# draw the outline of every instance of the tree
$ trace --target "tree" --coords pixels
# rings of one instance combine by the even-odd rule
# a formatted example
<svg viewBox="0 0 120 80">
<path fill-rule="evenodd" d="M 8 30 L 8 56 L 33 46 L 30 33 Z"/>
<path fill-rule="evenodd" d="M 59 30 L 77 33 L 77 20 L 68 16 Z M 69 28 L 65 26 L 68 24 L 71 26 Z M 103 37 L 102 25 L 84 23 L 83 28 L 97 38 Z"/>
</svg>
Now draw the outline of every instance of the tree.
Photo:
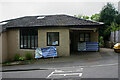
<svg viewBox="0 0 120 80">
<path fill-rule="evenodd" d="M 107 3 L 107 5 L 105 5 L 102 9 L 100 13 L 100 17 L 99 20 L 100 22 L 104 22 L 105 26 L 104 27 L 100 29 L 99 33 L 101 34 L 99 35 L 104 37 L 104 40 L 109 40 L 110 35 L 111 31 L 110 32 L 109 27 L 113 21 L 114 22 L 115 22 L 115 18 L 118 13 L 118 12 L 115 8 L 111 3 Z"/>
<path fill-rule="evenodd" d="M 101 14 L 95 14 L 91 16 L 90 19 L 94 21 L 99 21 L 100 15 Z"/>
<path fill-rule="evenodd" d="M 80 14 L 78 15 L 74 15 L 75 17 L 82 18 L 82 15 Z"/>
<path fill-rule="evenodd" d="M 85 19 L 89 19 L 89 17 L 88 16 L 84 16 L 81 18 Z"/>
<path fill-rule="evenodd" d="M 110 26 L 109 25 L 109 30 L 112 31 L 116 31 L 120 30 L 120 25 L 116 24 L 118 23 L 112 22 Z"/>
<path fill-rule="evenodd" d="M 78 15 L 73 15 L 76 17 L 83 19 L 89 19 L 89 16 L 84 16 L 80 14 Z"/>
<path fill-rule="evenodd" d="M 115 18 L 115 22 L 120 25 L 120 14 L 118 14 Z"/>
<path fill-rule="evenodd" d="M 106 3 L 108 4 L 103 7 L 101 12 L 100 13 L 100 17 L 99 21 L 103 22 L 107 25 L 109 25 L 114 21 L 115 17 L 118 13 L 118 12 L 115 8 L 111 3 Z"/>
</svg>

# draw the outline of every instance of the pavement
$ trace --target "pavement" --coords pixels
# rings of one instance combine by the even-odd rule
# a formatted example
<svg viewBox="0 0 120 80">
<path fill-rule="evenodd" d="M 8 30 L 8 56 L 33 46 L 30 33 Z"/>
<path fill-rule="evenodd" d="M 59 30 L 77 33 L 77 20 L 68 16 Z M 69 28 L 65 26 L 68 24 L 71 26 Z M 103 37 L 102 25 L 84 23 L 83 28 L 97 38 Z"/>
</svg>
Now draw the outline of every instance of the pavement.
<svg viewBox="0 0 120 80">
<path fill-rule="evenodd" d="M 49 78 L 47 79 L 56 78 L 118 78 L 118 54 L 113 51 L 115 50 L 112 49 L 102 48 L 101 47 L 100 52 L 80 52 L 75 53 L 70 56 L 66 57 L 60 57 L 56 58 L 40 59 L 33 64 L 27 65 L 7 66 L 2 68 L 3 74 L 2 72 L 2 77 L 5 78 Z"/>
</svg>

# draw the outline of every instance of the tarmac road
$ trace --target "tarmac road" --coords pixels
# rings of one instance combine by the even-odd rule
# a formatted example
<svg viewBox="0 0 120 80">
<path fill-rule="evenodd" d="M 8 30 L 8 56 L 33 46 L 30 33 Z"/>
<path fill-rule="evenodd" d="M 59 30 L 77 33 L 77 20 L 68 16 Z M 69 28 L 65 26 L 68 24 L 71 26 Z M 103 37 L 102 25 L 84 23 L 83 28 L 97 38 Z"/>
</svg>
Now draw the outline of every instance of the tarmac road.
<svg viewBox="0 0 120 80">
<path fill-rule="evenodd" d="M 86 66 L 82 66 L 66 67 L 56 68 L 45 70 L 38 70 L 22 71 L 17 71 L 7 72 L 3 72 L 2 77 L 5 78 L 42 78 L 51 79 L 70 78 L 80 78 L 78 79 L 83 78 L 118 78 L 118 64 L 109 64 L 105 65 L 98 65 L 88 66 L 90 67 Z"/>
</svg>

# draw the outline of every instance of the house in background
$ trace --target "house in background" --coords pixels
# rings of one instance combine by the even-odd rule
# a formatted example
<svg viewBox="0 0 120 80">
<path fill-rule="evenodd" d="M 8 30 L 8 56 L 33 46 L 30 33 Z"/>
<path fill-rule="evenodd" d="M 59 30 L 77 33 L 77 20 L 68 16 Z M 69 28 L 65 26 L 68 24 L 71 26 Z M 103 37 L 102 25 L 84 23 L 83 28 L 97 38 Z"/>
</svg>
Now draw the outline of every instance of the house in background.
<svg viewBox="0 0 120 80">
<path fill-rule="evenodd" d="M 0 52 L 2 59 L 0 62 L 4 62 L 9 60 L 13 60 L 15 55 L 15 54 L 19 54 L 22 56 L 24 56 L 26 52 L 30 52 L 34 55 L 35 50 L 37 47 L 42 48 L 52 46 L 56 46 L 58 54 L 58 56 L 69 56 L 72 52 L 79 51 L 96 51 L 99 49 L 93 49 L 97 47 L 89 47 L 89 44 L 98 44 L 99 31 L 98 30 L 105 24 L 98 22 L 96 22 L 88 20 L 78 18 L 73 16 L 65 15 L 45 15 L 41 16 L 30 16 L 22 17 L 14 19 L 3 21 L 0 24 L 2 25 L 0 36 Z M 86 48 L 86 44 L 88 44 L 87 50 Z"/>
</svg>

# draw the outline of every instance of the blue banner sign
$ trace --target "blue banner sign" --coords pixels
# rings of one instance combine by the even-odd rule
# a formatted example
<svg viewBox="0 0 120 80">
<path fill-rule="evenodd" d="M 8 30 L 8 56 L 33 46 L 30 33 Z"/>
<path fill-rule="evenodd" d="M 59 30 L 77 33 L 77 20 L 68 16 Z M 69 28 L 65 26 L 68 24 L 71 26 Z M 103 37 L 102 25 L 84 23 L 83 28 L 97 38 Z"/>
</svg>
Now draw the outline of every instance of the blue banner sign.
<svg viewBox="0 0 120 80">
<path fill-rule="evenodd" d="M 35 51 L 35 58 L 39 58 L 43 57 L 47 58 L 45 57 L 56 57 L 57 55 L 56 47 L 48 47 L 46 48 L 37 48 Z"/>
<path fill-rule="evenodd" d="M 99 49 L 99 42 L 86 42 L 82 43 L 78 43 L 78 51 L 98 51 Z"/>
<path fill-rule="evenodd" d="M 56 47 L 48 47 L 46 48 L 41 48 L 43 58 L 44 57 L 56 57 L 57 55 Z"/>
<path fill-rule="evenodd" d="M 42 57 L 42 53 L 41 48 L 37 48 L 35 51 L 35 58 L 41 58 Z"/>
</svg>

